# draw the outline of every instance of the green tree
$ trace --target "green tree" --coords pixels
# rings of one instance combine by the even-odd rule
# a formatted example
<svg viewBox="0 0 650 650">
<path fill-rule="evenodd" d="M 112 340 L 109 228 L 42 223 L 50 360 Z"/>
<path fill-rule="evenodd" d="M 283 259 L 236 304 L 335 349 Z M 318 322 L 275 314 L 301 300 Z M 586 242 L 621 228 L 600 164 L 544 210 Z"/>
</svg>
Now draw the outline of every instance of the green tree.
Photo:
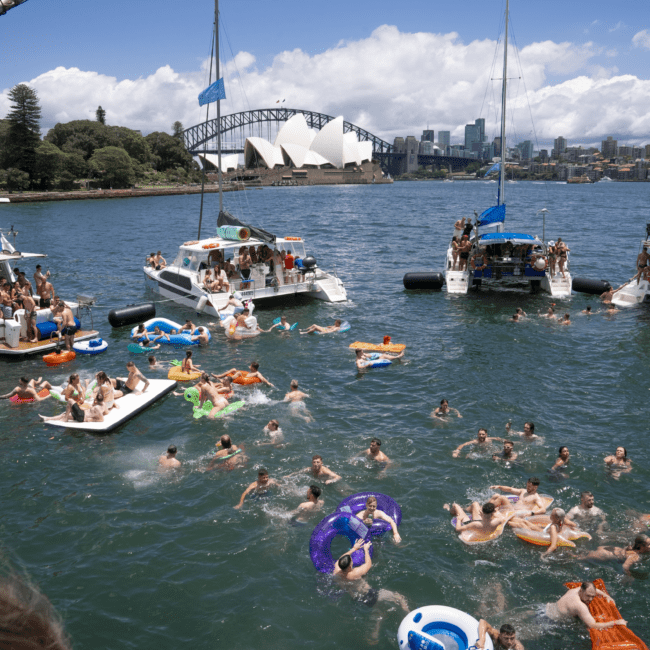
<svg viewBox="0 0 650 650">
<path fill-rule="evenodd" d="M 147 135 L 145 138 L 154 157 L 152 161 L 154 168 L 158 171 L 164 171 L 168 169 L 174 169 L 179 166 L 187 170 L 193 169 L 193 159 L 185 147 L 182 141 L 164 132 L 154 132 Z"/>
<path fill-rule="evenodd" d="M 179 121 L 175 121 L 172 126 L 172 136 L 178 139 L 182 140 L 183 138 L 183 133 L 184 129 L 182 123 Z"/>
<path fill-rule="evenodd" d="M 141 164 L 145 164 L 151 161 L 151 152 L 150 147 L 146 139 L 142 136 L 140 132 L 124 127 L 108 127 L 112 136 L 117 144 L 114 146 L 122 146 L 133 160 Z"/>
<path fill-rule="evenodd" d="M 58 123 L 48 132 L 44 139 L 50 142 L 66 153 L 78 152 L 88 161 L 96 149 L 112 146 L 120 146 L 120 142 L 116 134 L 108 127 L 96 121 L 88 120 L 75 120 L 67 123 Z"/>
<path fill-rule="evenodd" d="M 7 188 L 10 192 L 15 191 L 23 191 L 28 189 L 30 184 L 30 178 L 28 173 L 13 167 L 8 173 L 6 184 L 7 184 Z"/>
<path fill-rule="evenodd" d="M 73 179 L 85 178 L 88 173 L 88 163 L 85 161 L 83 156 L 78 152 L 77 151 L 70 153 L 63 153 L 63 168 L 64 172 L 70 174 Z"/>
<path fill-rule="evenodd" d="M 127 188 L 132 186 L 135 178 L 132 161 L 127 152 L 123 148 L 109 146 L 96 150 L 89 161 L 89 165 L 95 176 L 100 180 L 100 184 L 103 189 L 107 189 L 111 188 L 116 189 Z"/>
<path fill-rule="evenodd" d="M 97 109 L 95 114 L 96 118 L 96 121 L 102 124 L 102 125 L 106 125 L 105 124 L 106 111 L 100 105 Z"/>
<path fill-rule="evenodd" d="M 40 189 L 48 189 L 52 187 L 56 178 L 61 171 L 65 155 L 60 149 L 51 143 L 46 141 L 41 141 L 36 149 L 35 167 L 34 168 L 35 178 L 39 179 Z"/>
<path fill-rule="evenodd" d="M 5 162 L 6 149 L 7 145 L 7 141 L 9 130 L 9 121 L 4 119 L 0 119 L 0 168 L 6 167 Z"/>
<path fill-rule="evenodd" d="M 30 185 L 33 186 L 35 179 L 36 149 L 40 141 L 40 126 L 41 110 L 36 92 L 25 84 L 18 84 L 12 88 L 8 95 L 12 103 L 11 109 L 7 116 L 9 128 L 6 140 L 5 158 L 4 162 L 7 168 L 17 168 L 29 174 Z"/>
</svg>

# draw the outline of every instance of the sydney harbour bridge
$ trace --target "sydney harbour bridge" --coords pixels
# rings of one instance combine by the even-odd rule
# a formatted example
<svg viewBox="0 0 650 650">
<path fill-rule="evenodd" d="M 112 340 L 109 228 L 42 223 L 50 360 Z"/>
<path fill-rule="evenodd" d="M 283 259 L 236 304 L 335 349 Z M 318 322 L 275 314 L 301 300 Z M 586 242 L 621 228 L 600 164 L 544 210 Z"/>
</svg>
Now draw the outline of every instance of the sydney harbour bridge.
<svg viewBox="0 0 650 650">
<path fill-rule="evenodd" d="M 219 121 L 215 118 L 186 129 L 183 134 L 185 145 L 192 156 L 201 153 L 217 153 L 217 134 L 221 131 L 222 154 L 243 153 L 246 137 L 262 137 L 272 142 L 283 123 L 297 114 L 303 114 L 309 128 L 319 130 L 336 117 L 308 110 L 285 108 L 267 108 L 240 112 L 221 116 Z M 396 152 L 394 146 L 357 125 L 344 121 L 343 125 L 344 133 L 354 132 L 359 140 L 373 142 L 373 159 L 377 160 L 384 171 L 394 176 L 400 174 L 406 165 L 407 152 Z M 439 165 L 456 170 L 464 168 L 477 159 L 468 157 L 417 154 L 417 166 Z"/>
</svg>

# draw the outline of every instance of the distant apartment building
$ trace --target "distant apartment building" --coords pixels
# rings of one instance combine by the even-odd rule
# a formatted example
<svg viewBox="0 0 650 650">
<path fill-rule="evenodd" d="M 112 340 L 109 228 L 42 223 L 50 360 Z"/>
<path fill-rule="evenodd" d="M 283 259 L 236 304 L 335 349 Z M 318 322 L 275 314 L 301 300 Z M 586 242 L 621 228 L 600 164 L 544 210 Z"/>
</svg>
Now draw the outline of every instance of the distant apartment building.
<svg viewBox="0 0 650 650">
<path fill-rule="evenodd" d="M 520 152 L 520 158 L 523 162 L 523 160 L 533 160 L 533 144 L 530 140 L 526 140 L 516 145 L 516 149 Z"/>
<path fill-rule="evenodd" d="M 603 158 L 607 159 L 611 159 L 616 157 L 618 152 L 618 142 L 609 135 L 606 140 L 602 141 L 601 146 L 601 151 Z"/>
<path fill-rule="evenodd" d="M 480 147 L 476 147 L 472 145 L 479 144 L 482 146 L 485 140 L 485 121 L 482 117 L 474 121 L 476 122 L 473 124 L 467 124 L 465 127 L 465 149 L 471 151 L 480 151 Z"/>
<path fill-rule="evenodd" d="M 567 141 L 564 137 L 560 136 L 554 140 L 554 157 L 559 158 L 561 154 L 565 154 L 567 147 Z"/>
<path fill-rule="evenodd" d="M 650 144 L 646 144 L 648 145 L 645 145 L 645 157 L 646 159 L 650 159 Z"/>
<path fill-rule="evenodd" d="M 618 148 L 618 156 L 624 158 L 633 156 L 633 146 L 621 145 Z"/>
<path fill-rule="evenodd" d="M 450 142 L 450 131 L 439 131 L 438 140 L 438 142 L 441 147 L 442 148 L 449 147 L 451 143 Z"/>
<path fill-rule="evenodd" d="M 429 142 L 433 143 L 434 141 L 434 130 L 428 130 L 428 129 L 423 131 L 422 135 L 421 142 Z"/>
</svg>

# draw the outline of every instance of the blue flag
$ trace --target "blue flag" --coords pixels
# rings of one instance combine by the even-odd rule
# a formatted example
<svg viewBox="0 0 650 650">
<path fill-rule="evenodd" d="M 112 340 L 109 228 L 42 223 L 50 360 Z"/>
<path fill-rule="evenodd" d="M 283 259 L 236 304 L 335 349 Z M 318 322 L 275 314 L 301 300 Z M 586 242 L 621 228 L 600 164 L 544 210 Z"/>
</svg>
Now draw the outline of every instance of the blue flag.
<svg viewBox="0 0 650 650">
<path fill-rule="evenodd" d="M 206 104 L 214 102 L 214 101 L 226 99 L 223 77 L 204 90 L 199 96 L 199 105 L 202 106 Z"/>
<path fill-rule="evenodd" d="M 494 171 L 498 171 L 500 168 L 501 163 L 499 162 L 497 162 L 488 169 L 484 176 L 485 177 Z"/>
</svg>

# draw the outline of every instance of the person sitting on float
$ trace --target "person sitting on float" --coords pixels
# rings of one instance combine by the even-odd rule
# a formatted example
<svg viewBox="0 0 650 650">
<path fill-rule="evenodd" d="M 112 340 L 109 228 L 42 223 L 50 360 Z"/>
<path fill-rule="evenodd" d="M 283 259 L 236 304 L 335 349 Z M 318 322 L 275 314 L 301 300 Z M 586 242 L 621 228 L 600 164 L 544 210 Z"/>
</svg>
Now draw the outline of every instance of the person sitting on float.
<svg viewBox="0 0 650 650">
<path fill-rule="evenodd" d="M 366 501 L 366 505 L 365 509 L 359 512 L 355 513 L 355 516 L 362 520 L 365 525 L 369 527 L 373 524 L 373 520 L 376 519 L 382 520 L 386 522 L 390 525 L 395 543 L 399 544 L 401 541 L 401 537 L 399 534 L 396 523 L 392 517 L 377 508 L 378 503 L 376 496 L 369 496 Z"/>
</svg>

